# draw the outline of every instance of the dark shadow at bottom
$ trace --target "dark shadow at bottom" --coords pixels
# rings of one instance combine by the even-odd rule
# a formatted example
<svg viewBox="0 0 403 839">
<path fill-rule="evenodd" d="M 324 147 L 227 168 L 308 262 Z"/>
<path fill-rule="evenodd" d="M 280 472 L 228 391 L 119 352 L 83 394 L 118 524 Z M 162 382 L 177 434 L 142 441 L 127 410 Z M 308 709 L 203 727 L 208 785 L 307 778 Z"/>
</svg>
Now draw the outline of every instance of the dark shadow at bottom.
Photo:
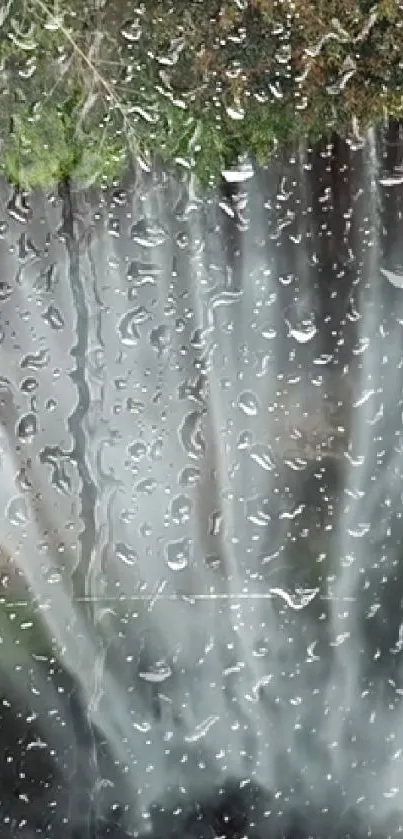
<svg viewBox="0 0 403 839">
<path fill-rule="evenodd" d="M 353 814 L 340 818 L 340 812 L 310 811 L 282 814 L 275 792 L 264 790 L 250 779 L 231 778 L 199 800 L 184 796 L 168 796 L 164 803 L 156 802 L 151 806 L 147 832 L 136 833 L 128 826 L 142 822 L 134 807 L 134 796 L 112 757 L 107 745 L 88 722 L 79 690 L 71 677 L 54 662 L 47 662 L 40 675 L 30 672 L 32 700 L 19 695 L 16 680 L 0 670 L 0 839 L 128 839 L 133 836 L 142 839 L 323 839 L 363 839 L 368 836 L 378 839 L 399 835 L 400 827 L 376 835 Z"/>
</svg>

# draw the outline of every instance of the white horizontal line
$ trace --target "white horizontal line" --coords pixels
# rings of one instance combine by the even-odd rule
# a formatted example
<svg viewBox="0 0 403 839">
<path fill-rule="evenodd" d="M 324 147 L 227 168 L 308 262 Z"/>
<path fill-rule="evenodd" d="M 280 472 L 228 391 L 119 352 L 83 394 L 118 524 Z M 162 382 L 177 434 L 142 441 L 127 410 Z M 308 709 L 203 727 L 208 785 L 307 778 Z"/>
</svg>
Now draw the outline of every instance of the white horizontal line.
<svg viewBox="0 0 403 839">
<path fill-rule="evenodd" d="M 195 594 L 143 594 L 118 597 L 108 597 L 84 596 L 71 598 L 71 603 L 118 603 L 144 601 L 146 602 L 187 600 L 204 601 L 210 601 L 219 600 L 226 601 L 230 600 L 234 601 L 241 600 L 269 600 L 278 598 L 278 594 L 272 592 L 262 593 L 217 593 Z M 356 597 L 338 597 L 322 594 L 314 598 L 324 601 L 339 602 L 356 602 Z M 29 600 L 9 601 L 4 600 L 0 607 L 3 605 L 9 608 L 23 606 L 32 606 L 33 602 Z"/>
</svg>

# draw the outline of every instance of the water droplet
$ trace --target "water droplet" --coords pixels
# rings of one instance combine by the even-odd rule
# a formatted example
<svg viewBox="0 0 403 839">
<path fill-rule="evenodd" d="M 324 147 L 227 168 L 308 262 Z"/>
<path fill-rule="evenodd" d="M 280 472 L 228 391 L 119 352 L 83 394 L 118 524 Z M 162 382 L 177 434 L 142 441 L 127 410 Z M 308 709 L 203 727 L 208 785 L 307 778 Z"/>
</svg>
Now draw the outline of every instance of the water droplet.
<svg viewBox="0 0 403 839">
<path fill-rule="evenodd" d="M 161 268 L 155 264 L 149 263 L 145 263 L 138 261 L 132 261 L 127 272 L 127 279 L 133 282 L 136 288 L 137 287 L 148 285 L 154 286 L 158 277 L 161 273 Z"/>
<path fill-rule="evenodd" d="M 151 222 L 147 222 L 144 218 L 131 227 L 131 237 L 134 242 L 144 248 L 155 248 L 161 246 L 165 242 L 167 235 L 163 228 L 158 225 Z"/>
<path fill-rule="evenodd" d="M 150 458 L 155 461 L 159 461 L 162 457 L 163 441 L 160 437 L 151 445 L 150 450 Z"/>
<path fill-rule="evenodd" d="M 136 326 L 136 318 L 137 308 L 124 314 L 121 318 L 118 324 L 118 330 L 122 343 L 128 346 L 132 346 L 136 345 L 140 337 L 140 335 Z"/>
<path fill-rule="evenodd" d="M 32 354 L 28 354 L 21 359 L 20 365 L 22 369 L 39 370 L 45 368 L 48 364 L 50 360 L 50 355 L 49 350 L 45 349 Z"/>
<path fill-rule="evenodd" d="M 189 564 L 191 558 L 192 542 L 189 538 L 183 538 L 183 539 L 172 541 L 167 544 L 165 548 L 167 566 L 173 571 L 180 571 L 185 569 Z"/>
<path fill-rule="evenodd" d="M 0 281 L 0 302 L 3 302 L 7 300 L 11 297 L 13 291 L 13 287 L 8 283 L 4 281 Z"/>
<path fill-rule="evenodd" d="M 320 589 L 308 589 L 296 592 L 292 595 L 287 591 L 278 587 L 276 588 L 271 588 L 270 593 L 279 597 L 285 601 L 289 607 L 296 611 L 304 609 L 317 595 Z"/>
<path fill-rule="evenodd" d="M 26 204 L 26 196 L 17 189 L 13 194 L 7 205 L 7 210 L 10 216 L 14 218 L 19 222 L 23 224 L 26 223 L 32 214 L 32 209 Z M 32 48 L 36 48 L 34 44 Z"/>
<path fill-rule="evenodd" d="M 141 441 L 136 441 L 130 445 L 128 450 L 130 456 L 135 462 L 139 462 L 147 453 L 147 447 L 144 442 L 140 440 Z"/>
<path fill-rule="evenodd" d="M 267 340 L 272 340 L 276 338 L 277 336 L 277 332 L 274 328 L 269 325 L 268 325 L 264 327 L 263 328 L 261 333 L 263 338 Z"/>
<path fill-rule="evenodd" d="M 251 459 L 255 461 L 261 468 L 267 471 L 272 471 L 275 467 L 275 465 L 270 448 L 268 446 L 261 444 L 255 444 L 250 451 L 250 455 Z"/>
<path fill-rule="evenodd" d="M 200 479 L 201 475 L 200 470 L 194 467 L 185 467 L 180 473 L 178 478 L 178 482 L 180 486 L 184 487 L 191 487 L 196 485 Z"/>
<path fill-rule="evenodd" d="M 209 535 L 215 536 L 219 535 L 222 530 L 223 524 L 223 516 L 221 510 L 217 510 L 212 512 L 209 516 L 208 525 L 208 531 Z"/>
<path fill-rule="evenodd" d="M 355 528 L 349 528 L 348 533 L 354 538 L 361 538 L 368 533 L 371 529 L 371 522 L 365 523 L 359 522 Z"/>
<path fill-rule="evenodd" d="M 120 234 L 120 222 L 118 218 L 114 217 L 110 217 L 108 220 L 107 225 L 107 232 L 112 236 L 119 238 Z"/>
<path fill-rule="evenodd" d="M 248 180 L 253 177 L 254 172 L 251 163 L 245 163 L 245 164 L 236 168 L 228 170 L 223 170 L 222 174 L 225 180 L 229 183 L 240 183 Z"/>
<path fill-rule="evenodd" d="M 124 377 L 120 377 L 116 378 L 114 383 L 116 388 L 116 390 L 121 391 L 126 389 L 128 384 L 127 379 Z"/>
<path fill-rule="evenodd" d="M 288 336 L 294 338 L 298 343 L 302 344 L 307 343 L 312 340 L 315 336 L 317 332 L 317 328 L 315 324 L 311 321 L 303 322 L 300 328 L 293 328 L 290 323 L 286 320 L 287 325 L 289 329 Z"/>
<path fill-rule="evenodd" d="M 205 453 L 205 442 L 200 425 L 202 417 L 202 413 L 199 411 L 193 411 L 185 416 L 179 428 L 179 438 L 188 456 L 192 458 L 197 459 Z"/>
<path fill-rule="evenodd" d="M 240 106 L 236 107 L 236 108 L 227 105 L 226 110 L 227 115 L 234 121 L 241 121 L 245 118 L 245 113 L 244 109 Z M 223 172 L 224 178 L 228 173 Z"/>
<path fill-rule="evenodd" d="M 403 174 L 391 176 L 386 176 L 378 179 L 379 184 L 383 186 L 390 186 L 403 185 Z M 383 272 L 383 269 L 380 270 Z M 402 279 L 403 281 L 403 276 Z"/>
<path fill-rule="evenodd" d="M 142 306 L 137 306 L 132 312 L 133 321 L 137 324 L 141 324 L 150 319 L 150 314 L 146 308 Z"/>
<path fill-rule="evenodd" d="M 400 271 L 392 271 L 382 268 L 381 267 L 381 272 L 386 279 L 388 280 L 391 285 L 398 289 L 403 289 L 403 273 Z"/>
<path fill-rule="evenodd" d="M 153 531 L 151 525 L 147 522 L 143 522 L 139 527 L 139 531 L 140 535 L 144 538 L 147 538 L 151 536 Z"/>
<path fill-rule="evenodd" d="M 144 403 L 138 400 L 132 399 L 134 398 L 129 397 L 126 402 L 126 408 L 129 412 L 133 414 L 138 415 L 144 412 L 146 407 Z"/>
<path fill-rule="evenodd" d="M 30 520 L 26 499 L 20 495 L 11 499 L 6 508 L 6 514 L 11 524 L 18 527 L 25 526 Z"/>
<path fill-rule="evenodd" d="M 136 492 L 140 494 L 147 495 L 151 495 L 157 487 L 157 483 L 155 479 L 147 478 L 138 483 L 136 487 Z"/>
<path fill-rule="evenodd" d="M 177 496 L 172 500 L 170 508 L 170 513 L 172 521 L 176 524 L 183 524 L 189 520 L 192 508 L 192 500 L 187 496 L 182 494 Z"/>
<path fill-rule="evenodd" d="M 220 717 L 216 715 L 209 716 L 195 727 L 194 731 L 190 734 L 185 736 L 185 742 L 190 743 L 194 743 L 205 737 L 209 730 L 219 721 Z"/>
<path fill-rule="evenodd" d="M 44 576 L 47 582 L 51 585 L 56 585 L 62 582 L 63 578 L 62 573 L 58 570 L 54 568 L 49 568 L 44 572 Z"/>
<path fill-rule="evenodd" d="M 37 432 L 37 420 L 36 415 L 32 413 L 29 413 L 20 418 L 17 428 L 17 436 L 21 439 L 25 441 L 30 441 Z"/>
<path fill-rule="evenodd" d="M 48 324 L 51 328 L 57 331 L 63 329 L 64 325 L 64 319 L 60 311 L 54 305 L 50 305 L 47 310 L 43 314 L 43 318 Z"/>
<path fill-rule="evenodd" d="M 127 508 L 126 508 L 121 511 L 121 512 L 119 517 L 121 521 L 128 525 L 132 524 L 135 520 L 135 511 Z"/>
<path fill-rule="evenodd" d="M 157 327 L 150 332 L 150 341 L 151 345 L 157 352 L 160 357 L 169 347 L 171 340 L 171 331 L 166 325 L 162 325 Z"/>
<path fill-rule="evenodd" d="M 245 414 L 249 416 L 256 416 L 260 407 L 259 402 L 256 395 L 251 391 L 245 391 L 239 395 L 238 400 L 238 406 Z"/>
<path fill-rule="evenodd" d="M 177 245 L 179 249 L 184 250 L 185 250 L 189 247 L 190 243 L 189 236 L 186 231 L 179 231 L 175 239 Z"/>
<path fill-rule="evenodd" d="M 140 40 L 142 32 L 141 26 L 138 20 L 135 20 L 128 23 L 126 27 L 121 29 L 121 34 L 124 39 L 130 42 L 135 42 Z"/>
<path fill-rule="evenodd" d="M 255 496 L 247 499 L 245 504 L 246 510 L 246 518 L 257 526 L 266 528 L 271 519 L 271 513 L 269 500 L 266 497 Z"/>
<path fill-rule="evenodd" d="M 88 366 L 91 376 L 98 378 L 103 382 L 103 378 L 105 366 L 105 356 L 104 349 L 100 347 L 96 347 L 88 353 Z"/>
<path fill-rule="evenodd" d="M 270 645 L 268 640 L 264 639 L 265 640 L 259 640 L 254 646 L 252 651 L 252 655 L 257 658 L 266 657 L 270 654 Z"/>
<path fill-rule="evenodd" d="M 21 391 L 26 394 L 30 394 L 36 390 L 38 386 L 38 382 L 35 378 L 31 377 L 26 377 L 21 384 Z"/>
<path fill-rule="evenodd" d="M 143 670 L 138 673 L 139 677 L 148 682 L 155 683 L 160 683 L 166 681 L 172 674 L 172 668 L 166 662 L 160 661 L 151 666 L 147 670 Z"/>
<path fill-rule="evenodd" d="M 244 431 L 239 434 L 239 435 L 237 443 L 237 448 L 240 450 L 249 449 L 252 444 L 252 436 L 249 431 Z"/>
<path fill-rule="evenodd" d="M 138 560 L 138 556 L 136 551 L 125 544 L 120 542 L 115 545 L 115 554 L 117 559 L 121 561 L 125 564 L 129 566 L 134 566 Z"/>
<path fill-rule="evenodd" d="M 206 567 L 212 570 L 216 570 L 220 568 L 222 564 L 222 561 L 221 557 L 216 554 L 211 554 L 206 556 L 204 560 Z"/>
</svg>

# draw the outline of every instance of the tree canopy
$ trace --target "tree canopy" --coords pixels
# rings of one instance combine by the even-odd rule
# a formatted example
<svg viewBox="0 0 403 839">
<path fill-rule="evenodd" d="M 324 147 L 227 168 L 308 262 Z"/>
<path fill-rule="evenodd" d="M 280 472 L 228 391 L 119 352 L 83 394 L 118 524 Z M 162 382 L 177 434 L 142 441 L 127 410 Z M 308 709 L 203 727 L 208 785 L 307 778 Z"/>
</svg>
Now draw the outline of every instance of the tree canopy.
<svg viewBox="0 0 403 839">
<path fill-rule="evenodd" d="M 403 54 L 403 0 L 208 0 L 145 0 L 135 6 L 127 0 L 21 0 L 7 0 L 0 13 L 0 121 L 1 165 L 4 176 L 22 188 L 46 187 L 67 177 L 79 184 L 101 183 L 116 179 L 130 159 L 149 166 L 154 158 L 194 172 L 203 185 L 210 184 L 247 152 L 264 164 L 276 148 L 293 147 L 304 139 L 309 143 L 334 132 L 359 136 L 366 128 L 390 116 L 398 119 L 402 116 Z"/>
</svg>

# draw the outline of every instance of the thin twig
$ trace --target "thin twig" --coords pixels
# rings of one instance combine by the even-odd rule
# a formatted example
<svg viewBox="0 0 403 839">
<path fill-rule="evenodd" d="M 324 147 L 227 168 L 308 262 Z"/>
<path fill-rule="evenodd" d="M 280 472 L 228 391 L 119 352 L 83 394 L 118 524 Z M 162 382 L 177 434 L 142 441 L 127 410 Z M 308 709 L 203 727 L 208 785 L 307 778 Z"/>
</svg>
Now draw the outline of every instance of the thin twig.
<svg viewBox="0 0 403 839">
<path fill-rule="evenodd" d="M 47 7 L 43 0 L 34 0 L 35 4 L 47 15 L 48 19 L 56 23 L 61 32 L 71 45 L 77 54 L 94 75 L 107 94 L 110 100 L 116 108 L 121 114 L 128 139 L 133 139 L 137 150 L 139 151 L 137 143 L 133 135 L 132 128 L 128 122 L 124 107 L 116 95 L 113 89 L 93 63 L 90 57 L 85 54 L 68 30 L 63 25 L 52 13 Z"/>
</svg>

